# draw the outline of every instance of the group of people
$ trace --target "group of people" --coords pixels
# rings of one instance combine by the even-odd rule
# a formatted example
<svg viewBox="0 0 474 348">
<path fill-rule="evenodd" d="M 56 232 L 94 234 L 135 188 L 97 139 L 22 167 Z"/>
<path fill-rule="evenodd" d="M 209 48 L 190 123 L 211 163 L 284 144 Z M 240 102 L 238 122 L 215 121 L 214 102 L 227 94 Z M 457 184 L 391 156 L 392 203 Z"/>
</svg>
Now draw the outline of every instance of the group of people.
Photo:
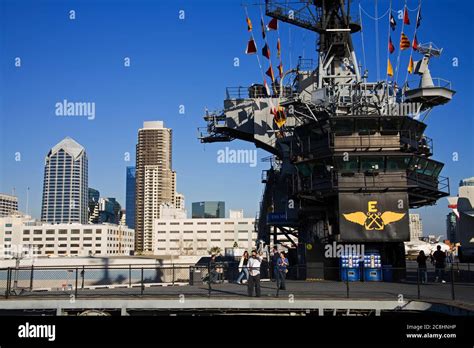
<svg viewBox="0 0 474 348">
<path fill-rule="evenodd" d="M 422 283 L 428 283 L 427 263 L 427 259 L 430 258 L 431 262 L 435 267 L 435 282 L 439 281 L 443 283 L 447 283 L 444 279 L 444 271 L 446 266 L 447 254 L 441 250 L 441 246 L 439 244 L 436 251 L 430 255 L 426 255 L 422 249 L 417 257 L 417 261 Z"/>
<path fill-rule="evenodd" d="M 248 296 L 253 297 L 254 288 L 257 297 L 261 296 L 260 278 L 261 276 L 261 265 L 263 260 L 263 256 L 254 249 L 250 257 L 246 250 L 240 260 L 239 267 L 239 275 L 235 283 L 242 284 L 245 277 L 247 280 L 248 292 Z M 274 277 L 276 279 L 278 289 L 286 290 L 285 281 L 288 270 L 289 263 L 287 258 L 285 252 L 279 252 L 275 246 L 272 253 L 272 265 Z"/>
</svg>

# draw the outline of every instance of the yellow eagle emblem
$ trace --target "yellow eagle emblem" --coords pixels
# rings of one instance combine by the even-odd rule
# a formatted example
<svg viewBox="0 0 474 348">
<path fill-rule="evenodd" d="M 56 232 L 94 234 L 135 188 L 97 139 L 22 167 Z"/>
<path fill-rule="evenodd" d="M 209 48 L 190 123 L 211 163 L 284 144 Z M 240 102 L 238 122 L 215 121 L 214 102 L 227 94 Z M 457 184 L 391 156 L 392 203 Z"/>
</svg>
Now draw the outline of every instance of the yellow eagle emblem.
<svg viewBox="0 0 474 348">
<path fill-rule="evenodd" d="M 364 226 L 366 230 L 383 230 L 385 226 L 393 222 L 401 220 L 405 215 L 405 213 L 399 213 L 388 211 L 382 213 L 378 212 L 376 206 L 375 208 L 377 202 L 371 200 L 368 204 L 368 213 L 358 212 L 343 214 L 344 218 L 349 221 Z"/>
</svg>

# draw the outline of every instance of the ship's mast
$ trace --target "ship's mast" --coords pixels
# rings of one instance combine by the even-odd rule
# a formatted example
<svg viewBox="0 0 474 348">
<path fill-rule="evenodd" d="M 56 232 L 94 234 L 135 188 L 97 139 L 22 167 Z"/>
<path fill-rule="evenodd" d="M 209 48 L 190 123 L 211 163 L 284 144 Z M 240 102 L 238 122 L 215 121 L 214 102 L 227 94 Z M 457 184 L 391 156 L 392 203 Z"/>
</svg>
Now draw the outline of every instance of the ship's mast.
<svg viewBox="0 0 474 348">
<path fill-rule="evenodd" d="M 266 0 L 266 13 L 267 15 L 296 26 L 319 33 L 318 49 L 317 88 L 322 88 L 326 86 L 332 86 L 344 83 L 359 82 L 361 78 L 352 41 L 351 34 L 360 30 L 360 26 L 358 24 L 351 22 L 350 13 L 350 1 L 340 0 L 324 0 L 292 2 L 289 4 L 284 4 L 277 1 Z"/>
</svg>

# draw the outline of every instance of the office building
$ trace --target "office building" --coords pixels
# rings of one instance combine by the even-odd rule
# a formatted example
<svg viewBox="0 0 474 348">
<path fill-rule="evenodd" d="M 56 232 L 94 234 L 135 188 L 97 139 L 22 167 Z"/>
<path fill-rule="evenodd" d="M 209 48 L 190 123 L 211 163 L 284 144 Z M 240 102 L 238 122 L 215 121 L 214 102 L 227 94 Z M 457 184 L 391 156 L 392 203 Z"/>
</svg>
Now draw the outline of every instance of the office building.
<svg viewBox="0 0 474 348">
<path fill-rule="evenodd" d="M 67 137 L 52 148 L 48 153 L 45 160 L 41 221 L 53 223 L 87 223 L 88 219 L 88 162 L 85 149 L 73 139 Z"/>
<path fill-rule="evenodd" d="M 192 202 L 192 218 L 225 218 L 225 203 L 222 201 L 205 201 L 201 202 Z"/>
<path fill-rule="evenodd" d="M 14 256 L 19 251 L 27 251 L 36 256 L 86 256 L 90 255 L 103 256 L 109 256 L 130 255 L 134 247 L 134 231 L 124 226 L 109 224 L 90 224 L 68 223 L 53 224 L 37 221 L 26 215 L 18 214 L 0 218 L 0 239 L 3 244 L 3 248 L 0 252 L 0 258 L 8 258 Z"/>
<path fill-rule="evenodd" d="M 115 198 L 107 197 L 109 198 L 99 198 L 98 202 L 95 205 L 89 218 L 89 223 L 94 224 L 108 223 L 115 224 L 119 224 L 121 217 L 121 205 L 117 202 Z"/>
<path fill-rule="evenodd" d="M 155 219 L 154 224 L 154 238 L 156 239 L 154 253 L 156 255 L 208 255 L 211 248 L 215 247 L 219 247 L 223 255 L 227 248 L 232 248 L 236 246 L 250 251 L 254 247 L 257 236 L 255 229 L 255 219 L 239 217 L 237 218 L 190 218 L 172 219 L 167 218 Z"/>
<path fill-rule="evenodd" d="M 0 217 L 6 216 L 10 215 L 10 214 L 18 211 L 18 197 L 1 193 L 0 194 Z"/>
<path fill-rule="evenodd" d="M 163 121 L 144 122 L 143 128 L 138 131 L 138 142 L 136 146 L 136 189 L 135 193 L 136 197 L 135 210 L 135 248 L 137 253 L 148 254 L 153 254 L 153 230 L 154 220 L 160 217 L 160 205 L 163 203 L 173 203 L 175 192 L 173 188 L 175 184 L 175 175 L 172 170 L 172 130 L 164 127 Z"/>
<path fill-rule="evenodd" d="M 125 205 L 126 213 L 126 225 L 130 228 L 135 229 L 135 202 L 136 170 L 134 166 L 130 166 L 126 168 L 126 207 Z"/>
</svg>

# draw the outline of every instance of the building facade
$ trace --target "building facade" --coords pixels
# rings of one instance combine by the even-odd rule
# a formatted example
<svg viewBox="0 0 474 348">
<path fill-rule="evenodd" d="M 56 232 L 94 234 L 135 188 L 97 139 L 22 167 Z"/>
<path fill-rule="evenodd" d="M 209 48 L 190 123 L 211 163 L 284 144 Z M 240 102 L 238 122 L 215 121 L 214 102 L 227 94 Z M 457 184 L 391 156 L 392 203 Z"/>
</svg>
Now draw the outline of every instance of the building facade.
<svg viewBox="0 0 474 348">
<path fill-rule="evenodd" d="M 121 256 L 130 255 L 134 248 L 134 231 L 124 226 L 119 226 L 111 224 L 80 224 L 76 223 L 58 224 L 51 224 L 37 221 L 28 216 L 18 214 L 7 217 L 0 218 L 0 239 L 2 243 L 0 253 L 0 258 L 6 258 L 13 257 L 17 251 L 26 251 L 35 256 L 86 256 L 90 255 L 103 256 Z"/>
<path fill-rule="evenodd" d="M 121 206 L 116 199 L 111 197 L 105 198 L 101 197 L 90 212 L 89 217 L 89 223 L 94 224 L 108 223 L 115 224 L 120 224 L 120 220 L 122 215 L 121 210 Z"/>
<path fill-rule="evenodd" d="M 41 218 L 42 221 L 53 223 L 80 223 L 85 224 L 88 220 L 88 161 L 85 149 L 79 144 L 68 136 L 50 150 L 45 159 L 43 191 Z"/>
<path fill-rule="evenodd" d="M 409 222 L 410 236 L 410 240 L 413 241 L 419 240 L 423 235 L 423 229 L 422 220 L 419 214 L 409 214 Z"/>
<path fill-rule="evenodd" d="M 255 219 L 251 218 L 209 218 L 205 219 L 193 218 L 187 219 L 155 219 L 154 223 L 155 255 L 208 255 L 211 248 L 215 247 L 219 247 L 223 255 L 226 248 L 231 248 L 235 247 L 242 248 L 249 250 L 255 247 L 255 243 L 257 236 L 255 229 Z"/>
<path fill-rule="evenodd" d="M 185 208 L 185 199 L 184 195 L 180 193 L 176 193 L 175 195 L 174 206 L 177 210 L 178 209 L 184 210 Z"/>
<path fill-rule="evenodd" d="M 0 217 L 2 217 L 10 215 L 10 214 L 18 211 L 18 197 L 1 193 L 0 194 Z"/>
<path fill-rule="evenodd" d="M 138 131 L 138 142 L 136 146 L 136 169 L 135 214 L 135 248 L 138 253 L 149 254 L 153 254 L 153 229 L 154 219 L 160 218 L 160 205 L 163 203 L 174 203 L 174 191 L 173 187 L 175 180 L 172 168 L 172 130 L 164 127 L 163 121 L 152 121 L 148 122 L 144 122 L 143 128 Z"/>
<path fill-rule="evenodd" d="M 192 218 L 225 218 L 225 202 L 221 201 L 205 201 L 201 202 L 192 202 Z"/>
<path fill-rule="evenodd" d="M 134 166 L 130 166 L 126 168 L 126 207 L 125 205 L 126 213 L 126 225 L 130 228 L 135 229 L 135 196 L 136 174 L 136 170 Z"/>
<path fill-rule="evenodd" d="M 460 244 L 460 249 L 458 249 L 458 255 L 461 262 L 474 262 L 474 177 L 461 180 L 459 185 L 458 196 L 454 197 L 448 197 L 448 207 L 451 208 L 454 215 L 451 219 L 455 219 L 455 222 L 448 223 L 448 227 L 452 228 L 451 232 L 451 237 L 448 233 L 451 242 L 458 243 Z"/>
<path fill-rule="evenodd" d="M 446 231 L 447 239 L 452 242 L 456 241 L 456 227 L 457 217 L 455 213 L 451 212 L 447 214 L 446 221 Z"/>
</svg>

